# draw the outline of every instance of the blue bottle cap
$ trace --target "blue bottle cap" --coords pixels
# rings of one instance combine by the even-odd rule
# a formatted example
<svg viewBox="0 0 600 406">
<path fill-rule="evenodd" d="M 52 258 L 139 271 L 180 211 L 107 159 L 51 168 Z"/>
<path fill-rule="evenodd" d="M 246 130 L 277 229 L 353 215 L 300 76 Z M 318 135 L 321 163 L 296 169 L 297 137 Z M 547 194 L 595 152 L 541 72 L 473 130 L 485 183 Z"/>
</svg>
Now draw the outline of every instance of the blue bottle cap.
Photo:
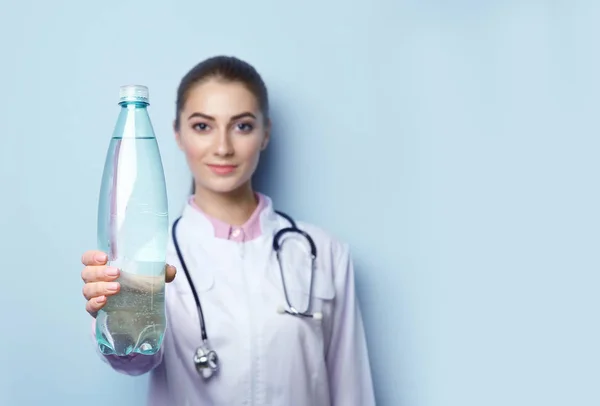
<svg viewBox="0 0 600 406">
<path fill-rule="evenodd" d="M 119 103 L 128 102 L 138 102 L 149 103 L 149 91 L 147 87 L 142 85 L 125 85 L 120 87 L 119 96 Z"/>
</svg>

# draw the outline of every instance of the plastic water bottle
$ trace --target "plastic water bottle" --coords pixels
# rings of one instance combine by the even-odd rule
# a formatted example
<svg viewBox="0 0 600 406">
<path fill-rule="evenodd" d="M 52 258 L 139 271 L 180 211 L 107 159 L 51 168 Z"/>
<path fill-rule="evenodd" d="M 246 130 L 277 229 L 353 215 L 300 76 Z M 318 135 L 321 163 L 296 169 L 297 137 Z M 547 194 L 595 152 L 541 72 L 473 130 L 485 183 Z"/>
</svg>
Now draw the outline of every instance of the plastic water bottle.
<svg viewBox="0 0 600 406">
<path fill-rule="evenodd" d="M 108 254 L 108 264 L 119 269 L 120 292 L 107 298 L 107 302 L 96 318 L 96 340 L 102 353 L 124 356 L 133 353 L 152 354 L 158 351 L 162 343 L 166 324 L 165 307 L 165 271 L 168 236 L 168 205 L 163 168 L 159 148 L 147 109 L 149 102 L 148 88 L 139 84 L 120 87 L 119 101 L 120 111 L 107 153 L 99 198 L 98 215 L 98 248 Z"/>
</svg>

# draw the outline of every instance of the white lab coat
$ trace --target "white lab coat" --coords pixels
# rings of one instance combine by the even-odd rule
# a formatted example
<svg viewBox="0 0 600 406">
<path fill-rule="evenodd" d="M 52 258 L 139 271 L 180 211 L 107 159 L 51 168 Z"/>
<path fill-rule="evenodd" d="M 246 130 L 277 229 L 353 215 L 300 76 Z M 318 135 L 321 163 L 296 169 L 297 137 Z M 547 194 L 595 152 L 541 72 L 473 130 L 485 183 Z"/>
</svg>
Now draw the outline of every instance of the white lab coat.
<svg viewBox="0 0 600 406">
<path fill-rule="evenodd" d="M 299 227 L 309 233 L 315 242 L 318 252 L 312 292 L 312 311 L 321 311 L 324 319 L 301 318 L 277 312 L 278 307 L 286 304 L 277 262 L 272 246 L 274 233 L 289 223 L 275 213 L 270 199 L 266 198 L 266 207 L 260 214 L 261 237 L 242 243 L 215 237 L 212 225 L 205 215 L 187 203 L 177 229 L 178 242 L 184 259 L 191 274 L 203 309 L 210 346 L 219 354 L 220 371 L 207 382 L 198 375 L 193 364 L 193 353 L 202 340 L 197 311 L 193 295 L 171 240 L 169 244 L 167 261 L 178 269 L 178 274 L 166 290 L 167 328 L 161 351 L 154 356 L 137 356 L 120 359 L 113 356 L 102 356 L 114 369 L 126 374 L 137 375 L 151 371 L 148 406 L 232 406 L 236 405 L 269 406 L 370 406 L 375 404 L 369 360 L 361 314 L 355 294 L 353 263 L 347 246 L 313 225 L 297 222 Z M 282 262 L 289 297 L 293 305 L 303 311 L 309 294 L 310 265 L 307 246 L 298 234 L 286 234 Z"/>
</svg>

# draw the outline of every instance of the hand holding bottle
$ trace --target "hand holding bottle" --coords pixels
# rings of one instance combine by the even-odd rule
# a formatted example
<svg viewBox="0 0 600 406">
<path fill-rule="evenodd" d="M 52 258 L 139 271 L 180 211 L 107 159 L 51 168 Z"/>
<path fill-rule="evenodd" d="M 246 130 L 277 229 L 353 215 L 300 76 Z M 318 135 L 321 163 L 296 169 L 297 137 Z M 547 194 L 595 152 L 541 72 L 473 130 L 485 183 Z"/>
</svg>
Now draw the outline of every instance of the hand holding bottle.
<svg viewBox="0 0 600 406">
<path fill-rule="evenodd" d="M 98 311 L 103 308 L 107 301 L 107 297 L 118 293 L 120 289 L 120 284 L 116 281 L 121 274 L 117 268 L 106 266 L 107 262 L 107 255 L 101 251 L 91 250 L 84 253 L 82 257 L 82 264 L 86 267 L 81 271 L 81 276 L 85 284 L 83 288 L 83 296 L 87 299 L 86 307 L 86 311 L 95 318 Z M 167 265 L 165 272 L 165 280 L 168 284 L 174 280 L 176 274 L 176 270 L 172 265 Z"/>
</svg>

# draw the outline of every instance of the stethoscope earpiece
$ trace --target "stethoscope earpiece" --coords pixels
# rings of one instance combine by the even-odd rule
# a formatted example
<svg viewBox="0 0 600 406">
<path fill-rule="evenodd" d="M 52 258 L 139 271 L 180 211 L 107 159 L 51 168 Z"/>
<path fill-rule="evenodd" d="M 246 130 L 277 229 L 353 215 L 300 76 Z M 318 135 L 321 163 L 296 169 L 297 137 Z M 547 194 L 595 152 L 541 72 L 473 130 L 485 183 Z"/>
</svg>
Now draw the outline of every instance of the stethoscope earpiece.
<svg viewBox="0 0 600 406">
<path fill-rule="evenodd" d="M 308 318 L 312 318 L 316 320 L 322 320 L 323 316 L 322 312 L 306 313 L 301 313 L 292 308 L 292 310 L 290 310 L 286 309 L 283 305 L 278 305 L 276 311 L 280 314 L 287 314 L 304 317 Z"/>
</svg>

